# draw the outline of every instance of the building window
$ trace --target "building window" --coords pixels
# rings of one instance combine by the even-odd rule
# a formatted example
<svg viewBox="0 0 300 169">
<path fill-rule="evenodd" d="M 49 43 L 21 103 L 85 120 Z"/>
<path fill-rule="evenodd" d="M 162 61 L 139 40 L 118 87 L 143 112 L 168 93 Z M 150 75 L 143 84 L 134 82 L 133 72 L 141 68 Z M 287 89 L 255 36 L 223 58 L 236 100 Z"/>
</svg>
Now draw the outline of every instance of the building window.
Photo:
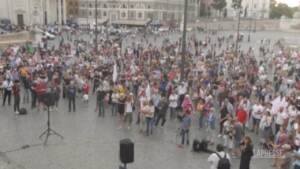
<svg viewBox="0 0 300 169">
<path fill-rule="evenodd" d="M 92 16 L 92 12 L 90 10 L 89 15 L 90 16 Z"/>
<path fill-rule="evenodd" d="M 130 11 L 128 15 L 129 19 L 135 19 L 135 12 L 134 11 Z"/>
<path fill-rule="evenodd" d="M 116 8 L 115 4 L 114 6 L 113 4 L 112 8 Z"/>
<path fill-rule="evenodd" d="M 146 7 L 149 9 L 152 7 L 149 5 Z"/>
<path fill-rule="evenodd" d="M 125 18 L 126 17 L 126 13 L 124 12 L 122 12 L 121 15 L 122 18 Z"/>
<path fill-rule="evenodd" d="M 107 5 L 105 4 L 102 6 L 105 8 L 107 8 Z"/>
<path fill-rule="evenodd" d="M 134 8 L 134 5 L 131 5 L 130 8 Z"/>
<path fill-rule="evenodd" d="M 108 16 L 107 15 L 106 11 L 104 11 L 103 14 L 104 17 Z"/>
<path fill-rule="evenodd" d="M 126 8 L 126 5 L 124 4 L 123 3 L 122 8 Z"/>
<path fill-rule="evenodd" d="M 92 4 L 90 2 L 89 7 L 92 8 Z"/>
<path fill-rule="evenodd" d="M 142 13 L 140 11 L 138 14 L 138 18 L 142 18 Z"/>
</svg>

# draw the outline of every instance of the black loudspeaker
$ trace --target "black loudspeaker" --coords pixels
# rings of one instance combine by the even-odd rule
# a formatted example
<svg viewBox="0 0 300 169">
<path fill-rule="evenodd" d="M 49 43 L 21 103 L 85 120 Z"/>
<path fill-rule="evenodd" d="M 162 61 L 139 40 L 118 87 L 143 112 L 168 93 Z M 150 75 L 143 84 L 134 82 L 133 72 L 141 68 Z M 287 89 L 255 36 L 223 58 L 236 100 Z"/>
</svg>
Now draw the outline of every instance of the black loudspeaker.
<svg viewBox="0 0 300 169">
<path fill-rule="evenodd" d="M 129 139 L 124 139 L 120 141 L 120 161 L 124 164 L 130 163 L 134 162 L 134 143 Z"/>
<path fill-rule="evenodd" d="M 198 152 L 207 152 L 208 150 L 208 146 L 209 142 L 207 140 L 203 139 L 200 141 L 196 139 L 193 141 L 193 151 Z"/>
<path fill-rule="evenodd" d="M 47 106 L 54 106 L 55 105 L 55 101 L 56 97 L 55 99 L 55 93 L 53 92 L 48 92 L 44 94 L 43 97 L 43 103 Z"/>
</svg>

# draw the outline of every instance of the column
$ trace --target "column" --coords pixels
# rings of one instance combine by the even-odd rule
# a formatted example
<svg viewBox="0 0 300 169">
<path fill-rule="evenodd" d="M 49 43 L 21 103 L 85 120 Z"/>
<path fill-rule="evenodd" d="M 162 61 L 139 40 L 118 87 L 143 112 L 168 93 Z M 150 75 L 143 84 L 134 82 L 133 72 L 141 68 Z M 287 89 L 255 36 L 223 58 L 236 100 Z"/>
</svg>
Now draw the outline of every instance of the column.
<svg viewBox="0 0 300 169">
<path fill-rule="evenodd" d="M 57 24 L 60 25 L 61 25 L 62 21 L 62 13 L 61 9 L 62 3 L 61 5 L 61 0 L 57 0 L 57 4 L 58 14 L 58 19 Z"/>
<path fill-rule="evenodd" d="M 66 0 L 61 0 L 62 2 L 62 24 L 66 24 L 67 8 L 65 7 L 67 7 L 66 2 Z"/>
</svg>

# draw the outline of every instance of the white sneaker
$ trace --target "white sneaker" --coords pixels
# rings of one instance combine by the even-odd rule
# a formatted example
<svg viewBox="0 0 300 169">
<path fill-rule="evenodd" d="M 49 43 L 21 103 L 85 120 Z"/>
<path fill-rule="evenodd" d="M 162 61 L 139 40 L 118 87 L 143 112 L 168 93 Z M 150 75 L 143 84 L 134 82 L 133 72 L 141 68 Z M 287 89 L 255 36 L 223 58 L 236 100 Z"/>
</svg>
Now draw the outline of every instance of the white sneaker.
<svg viewBox="0 0 300 169">
<path fill-rule="evenodd" d="M 14 114 L 19 115 L 19 112 L 17 111 L 14 112 L 16 113 Z"/>
</svg>

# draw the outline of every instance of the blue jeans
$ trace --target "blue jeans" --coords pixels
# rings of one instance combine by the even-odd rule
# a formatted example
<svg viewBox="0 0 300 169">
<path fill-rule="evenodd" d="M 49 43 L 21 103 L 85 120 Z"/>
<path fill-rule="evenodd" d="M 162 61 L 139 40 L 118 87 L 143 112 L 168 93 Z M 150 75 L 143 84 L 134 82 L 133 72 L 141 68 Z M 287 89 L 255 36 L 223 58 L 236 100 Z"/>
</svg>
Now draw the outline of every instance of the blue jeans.
<svg viewBox="0 0 300 169">
<path fill-rule="evenodd" d="M 104 117 L 105 115 L 104 102 L 103 100 L 102 100 L 98 102 L 99 106 L 99 116 L 100 116 Z"/>
<path fill-rule="evenodd" d="M 117 103 L 112 103 L 111 106 L 111 110 L 112 116 L 116 115 L 118 111 L 118 108 Z"/>
<path fill-rule="evenodd" d="M 170 107 L 170 119 L 174 119 L 176 116 L 176 108 L 174 108 Z"/>
<path fill-rule="evenodd" d="M 296 165 L 295 164 L 294 169 L 300 169 L 300 166 Z"/>
<path fill-rule="evenodd" d="M 182 137 L 181 144 L 184 145 L 186 139 L 186 144 L 189 145 L 189 129 L 181 129 L 181 133 L 180 133 Z"/>
<path fill-rule="evenodd" d="M 146 129 L 146 133 L 147 135 L 152 134 L 153 130 L 153 120 L 154 122 L 153 118 L 149 117 L 146 117 L 146 124 L 147 128 Z"/>
<path fill-rule="evenodd" d="M 205 120 L 206 122 L 205 117 L 203 114 L 200 114 L 199 121 L 199 127 L 200 129 L 204 127 L 205 127 Z"/>
</svg>

